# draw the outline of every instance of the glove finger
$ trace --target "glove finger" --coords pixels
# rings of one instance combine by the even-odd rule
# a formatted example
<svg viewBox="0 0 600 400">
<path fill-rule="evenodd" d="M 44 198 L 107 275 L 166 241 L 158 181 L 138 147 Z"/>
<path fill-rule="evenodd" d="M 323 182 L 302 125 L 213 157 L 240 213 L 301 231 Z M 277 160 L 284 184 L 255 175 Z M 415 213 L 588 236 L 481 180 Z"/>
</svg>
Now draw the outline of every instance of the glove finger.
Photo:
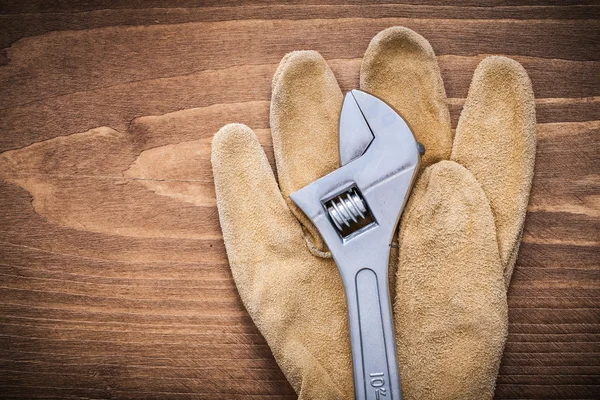
<svg viewBox="0 0 600 400">
<path fill-rule="evenodd" d="M 302 398 L 311 398 L 316 391 L 331 398 L 347 398 L 352 389 L 351 356 L 345 297 L 341 278 L 333 260 L 314 257 L 307 249 L 301 227 L 285 203 L 265 154 L 251 129 L 241 124 L 231 124 L 222 128 L 213 138 L 212 161 L 219 217 L 230 266 L 240 296 L 252 319 L 269 344 L 275 358 L 293 387 Z"/>
<path fill-rule="evenodd" d="M 400 113 L 410 126 L 417 139 L 425 146 L 426 151 L 422 161 L 423 168 L 438 161 L 449 158 L 452 145 L 452 135 L 449 113 L 446 102 L 446 95 L 436 57 L 428 41 L 412 30 L 402 27 L 392 27 L 381 32 L 372 39 L 363 59 L 360 75 L 360 84 L 361 88 L 385 100 Z"/>
<path fill-rule="evenodd" d="M 415 186 L 401 223 L 396 302 L 394 308 L 398 354 L 403 392 L 405 399 L 491 399 L 507 330 L 507 311 L 506 296 L 497 245 L 495 239 L 495 226 L 489 203 L 478 182 L 468 170 L 452 161 L 443 161 L 426 169 Z"/>
<path fill-rule="evenodd" d="M 484 59 L 476 69 L 469 91 L 467 99 L 458 123 L 451 159 L 461 164 L 471 171 L 480 183 L 489 200 L 494 215 L 498 242 L 506 284 L 508 286 L 518 251 L 533 175 L 536 144 L 536 126 L 534 97 L 530 81 L 526 72 L 520 64 L 508 58 L 495 56 Z"/>
<path fill-rule="evenodd" d="M 315 227 L 299 208 L 290 200 L 289 195 L 337 168 L 339 164 L 338 120 L 343 98 L 342 93 L 332 71 L 320 54 L 314 51 L 296 51 L 286 55 L 282 60 L 273 78 L 270 122 L 279 183 L 283 195 L 290 209 L 302 224 L 305 229 L 310 249 L 315 255 L 325 256 L 326 246 Z"/>
<path fill-rule="evenodd" d="M 263 151 L 253 131 L 245 125 L 231 124 L 223 127 L 213 138 L 211 159 L 213 170 L 219 217 L 229 260 L 236 280 L 245 278 L 261 272 L 251 270 L 266 265 L 264 258 L 271 255 L 283 256 L 294 253 L 294 249 L 301 248 L 304 244 L 300 228 L 288 209 L 279 191 L 273 172 Z M 238 265 L 244 265 L 243 271 L 236 271 Z"/>
</svg>

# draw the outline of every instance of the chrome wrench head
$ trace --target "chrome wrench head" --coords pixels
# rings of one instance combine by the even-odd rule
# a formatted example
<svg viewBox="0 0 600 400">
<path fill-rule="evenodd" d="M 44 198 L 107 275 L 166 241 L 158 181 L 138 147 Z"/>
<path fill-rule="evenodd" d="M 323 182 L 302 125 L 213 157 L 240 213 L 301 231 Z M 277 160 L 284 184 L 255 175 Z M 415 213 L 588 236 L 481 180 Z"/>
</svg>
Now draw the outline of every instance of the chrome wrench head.
<svg viewBox="0 0 600 400">
<path fill-rule="evenodd" d="M 292 194 L 291 198 L 313 222 L 327 244 L 337 265 L 344 283 L 348 305 L 352 347 L 356 399 L 400 399 L 401 397 L 387 278 L 390 246 L 402 211 L 419 168 L 422 149 L 404 119 L 390 106 L 375 96 L 359 90 L 353 90 L 345 96 L 340 118 L 340 155 L 341 167 Z"/>
</svg>

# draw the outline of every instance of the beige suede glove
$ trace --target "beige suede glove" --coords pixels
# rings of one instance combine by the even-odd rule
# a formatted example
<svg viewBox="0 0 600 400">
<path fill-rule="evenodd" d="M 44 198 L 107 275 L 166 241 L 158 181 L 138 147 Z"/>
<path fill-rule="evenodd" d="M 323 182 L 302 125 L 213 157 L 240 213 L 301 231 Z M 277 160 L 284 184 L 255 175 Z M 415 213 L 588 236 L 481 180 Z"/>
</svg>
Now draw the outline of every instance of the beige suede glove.
<svg viewBox="0 0 600 400">
<path fill-rule="evenodd" d="M 423 160 L 424 169 L 407 206 L 400 226 L 399 253 L 391 255 L 392 291 L 402 390 L 405 399 L 491 399 L 507 331 L 506 291 L 518 249 L 532 180 L 535 150 L 535 117 L 533 93 L 527 74 L 517 62 L 501 57 L 488 57 L 478 66 L 453 140 L 444 88 L 435 56 L 429 42 L 411 30 L 397 27 L 385 30 L 373 39 L 362 62 L 360 88 L 379 96 L 395 107 L 411 126 L 416 137 L 428 149 Z M 319 54 L 310 50 L 286 54 L 272 80 L 271 129 L 279 186 L 255 134 L 246 126 L 234 124 L 223 127 L 213 139 L 212 159 L 220 220 L 232 273 L 244 305 L 271 348 L 275 358 L 301 399 L 352 399 L 354 395 L 351 355 L 345 296 L 339 272 L 313 225 L 290 200 L 288 195 L 338 167 L 338 120 L 343 97 L 332 72 Z"/>
</svg>

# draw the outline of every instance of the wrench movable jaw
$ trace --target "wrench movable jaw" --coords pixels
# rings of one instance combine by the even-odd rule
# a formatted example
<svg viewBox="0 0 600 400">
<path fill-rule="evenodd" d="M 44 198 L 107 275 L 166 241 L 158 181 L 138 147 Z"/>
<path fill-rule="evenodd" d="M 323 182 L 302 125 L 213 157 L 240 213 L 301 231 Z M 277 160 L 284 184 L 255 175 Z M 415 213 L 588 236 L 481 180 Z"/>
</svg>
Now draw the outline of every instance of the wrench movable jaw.
<svg viewBox="0 0 600 400">
<path fill-rule="evenodd" d="M 366 120 L 363 115 L 359 105 L 353 93 L 359 91 L 351 91 L 345 95 L 339 122 L 339 135 L 340 141 L 339 145 L 340 161 L 340 165 L 345 165 L 351 161 L 361 156 L 366 150 L 374 138 Z"/>
<path fill-rule="evenodd" d="M 355 383 L 356 399 L 384 399 L 397 400 L 401 398 L 388 280 L 389 247 L 420 165 L 420 146 L 405 121 L 386 103 L 364 91 L 354 90 L 346 95 L 340 121 L 340 156 L 343 166 L 292 194 L 291 198 L 313 222 L 327 244 L 337 265 L 344 283 L 348 305 Z"/>
</svg>

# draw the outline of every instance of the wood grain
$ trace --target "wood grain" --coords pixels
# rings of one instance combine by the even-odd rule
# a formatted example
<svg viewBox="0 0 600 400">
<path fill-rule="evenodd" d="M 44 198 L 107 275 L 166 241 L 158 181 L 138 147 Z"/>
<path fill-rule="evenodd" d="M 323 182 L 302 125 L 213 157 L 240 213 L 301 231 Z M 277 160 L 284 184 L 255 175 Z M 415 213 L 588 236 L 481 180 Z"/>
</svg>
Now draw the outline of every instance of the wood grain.
<svg viewBox="0 0 600 400">
<path fill-rule="evenodd" d="M 0 396 L 6 398 L 105 398 L 292 399 L 296 397 L 273 359 L 270 350 L 242 306 L 229 272 L 217 216 L 209 157 L 211 136 L 226 122 L 243 122 L 254 129 L 272 162 L 268 114 L 271 77 L 282 55 L 294 49 L 316 49 L 328 60 L 343 90 L 357 87 L 361 56 L 373 35 L 391 25 L 406 25 L 429 38 L 438 56 L 455 126 L 476 64 L 487 54 L 505 54 L 521 62 L 530 74 L 536 95 L 539 135 L 535 180 L 520 253 L 509 293 L 509 337 L 498 380 L 496 398 L 600 398 L 600 7 L 595 1 L 424 1 L 416 3 L 310 1 L 279 4 L 269 1 L 206 1 L 201 8 L 191 1 L 141 1 L 21 2 L 12 0 L 0 3 L 0 258 Z"/>
</svg>

